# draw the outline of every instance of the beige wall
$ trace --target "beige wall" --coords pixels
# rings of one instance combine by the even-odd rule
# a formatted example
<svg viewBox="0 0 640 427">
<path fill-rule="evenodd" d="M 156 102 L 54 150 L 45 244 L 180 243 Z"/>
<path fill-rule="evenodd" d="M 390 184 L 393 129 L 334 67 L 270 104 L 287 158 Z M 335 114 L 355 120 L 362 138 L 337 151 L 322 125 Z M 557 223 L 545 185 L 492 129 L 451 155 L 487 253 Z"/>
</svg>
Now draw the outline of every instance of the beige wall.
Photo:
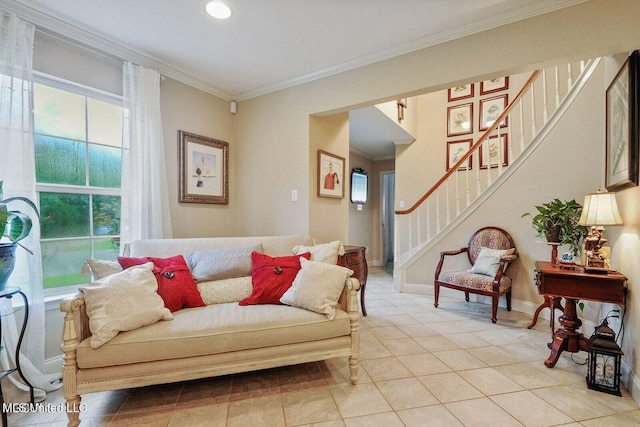
<svg viewBox="0 0 640 427">
<path fill-rule="evenodd" d="M 379 204 L 376 204 L 372 196 L 377 190 L 372 179 L 374 162 L 373 161 L 355 153 L 349 153 L 349 164 L 347 170 L 348 175 L 353 168 L 361 168 L 367 172 L 368 180 L 368 203 L 360 205 L 362 210 L 358 210 L 358 204 L 349 203 L 349 239 L 345 242 L 352 245 L 367 246 L 367 261 L 373 262 L 373 251 L 375 243 L 373 230 L 375 226 L 373 219 L 374 213 L 380 209 Z M 349 200 L 350 193 L 349 192 L 350 186 L 349 186 L 345 197 Z"/>
<path fill-rule="evenodd" d="M 166 168 L 168 183 L 172 224 L 174 237 L 208 237 L 237 235 L 238 229 L 236 212 L 238 203 L 237 170 L 238 145 L 234 137 L 234 116 L 230 114 L 228 102 L 170 78 L 166 78 L 161 84 L 161 104 L 165 149 Z M 190 132 L 229 143 L 229 205 L 179 203 L 178 150 L 178 130 Z"/>
</svg>

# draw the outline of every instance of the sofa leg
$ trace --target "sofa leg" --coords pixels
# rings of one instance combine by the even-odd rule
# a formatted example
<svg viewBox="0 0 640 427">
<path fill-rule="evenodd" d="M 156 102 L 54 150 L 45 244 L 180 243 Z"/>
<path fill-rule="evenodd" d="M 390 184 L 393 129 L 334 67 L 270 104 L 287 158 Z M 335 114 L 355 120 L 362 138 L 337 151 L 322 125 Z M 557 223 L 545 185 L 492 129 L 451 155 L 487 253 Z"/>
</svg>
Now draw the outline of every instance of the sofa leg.
<svg viewBox="0 0 640 427">
<path fill-rule="evenodd" d="M 81 399 L 79 395 L 74 396 L 66 398 L 66 409 L 68 420 L 67 427 L 75 427 L 79 426 L 81 422 L 79 418 L 80 412 L 80 405 Z"/>
<path fill-rule="evenodd" d="M 436 308 L 438 307 L 439 295 L 440 286 L 438 284 L 434 284 L 434 307 Z"/>
<path fill-rule="evenodd" d="M 356 386 L 358 376 L 359 364 L 358 359 L 354 357 L 350 357 L 349 360 L 350 375 L 351 383 Z"/>
</svg>

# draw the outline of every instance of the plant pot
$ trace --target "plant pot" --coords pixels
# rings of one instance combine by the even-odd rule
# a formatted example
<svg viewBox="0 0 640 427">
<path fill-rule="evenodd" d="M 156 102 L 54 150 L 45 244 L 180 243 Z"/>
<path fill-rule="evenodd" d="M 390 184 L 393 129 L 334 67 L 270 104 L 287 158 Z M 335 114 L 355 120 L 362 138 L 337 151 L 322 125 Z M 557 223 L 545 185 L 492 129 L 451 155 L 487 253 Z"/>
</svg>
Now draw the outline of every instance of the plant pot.
<svg viewBox="0 0 640 427">
<path fill-rule="evenodd" d="M 10 276 L 13 271 L 15 264 L 15 252 L 17 245 L 13 244 L 0 244 L 0 291 L 6 289 L 7 282 Z"/>
<path fill-rule="evenodd" d="M 560 235 L 561 227 L 558 225 L 554 225 L 550 226 L 547 226 L 545 236 L 548 242 L 553 243 L 559 243 L 560 241 Z"/>
</svg>

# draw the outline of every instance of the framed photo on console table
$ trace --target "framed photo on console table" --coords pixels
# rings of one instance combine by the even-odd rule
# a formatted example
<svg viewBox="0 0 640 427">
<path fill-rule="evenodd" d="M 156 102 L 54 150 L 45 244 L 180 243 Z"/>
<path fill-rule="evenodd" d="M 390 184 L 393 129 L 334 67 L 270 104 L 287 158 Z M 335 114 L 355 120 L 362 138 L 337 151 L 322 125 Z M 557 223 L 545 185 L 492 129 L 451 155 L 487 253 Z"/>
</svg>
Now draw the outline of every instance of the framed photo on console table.
<svg viewBox="0 0 640 427">
<path fill-rule="evenodd" d="M 180 186 L 179 203 L 229 204 L 229 143 L 179 130 L 178 134 L 179 144 L 179 172 Z"/>
<path fill-rule="evenodd" d="M 638 165 L 639 125 L 640 120 L 639 111 L 640 94 L 638 84 L 638 51 L 634 51 L 627 59 L 607 89 L 606 94 L 606 167 L 605 185 L 608 191 L 616 191 L 638 185 Z"/>
</svg>

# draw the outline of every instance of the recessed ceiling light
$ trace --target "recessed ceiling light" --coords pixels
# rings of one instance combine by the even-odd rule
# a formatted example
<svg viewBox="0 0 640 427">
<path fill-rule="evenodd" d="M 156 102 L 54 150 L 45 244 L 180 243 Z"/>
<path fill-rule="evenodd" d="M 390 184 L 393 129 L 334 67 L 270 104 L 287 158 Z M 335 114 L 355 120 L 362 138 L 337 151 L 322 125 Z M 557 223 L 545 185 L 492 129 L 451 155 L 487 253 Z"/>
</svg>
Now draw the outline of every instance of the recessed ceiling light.
<svg viewBox="0 0 640 427">
<path fill-rule="evenodd" d="M 231 9 L 225 4 L 222 1 L 216 0 L 210 2 L 206 4 L 206 10 L 208 14 L 218 19 L 228 19 L 231 15 Z"/>
</svg>

